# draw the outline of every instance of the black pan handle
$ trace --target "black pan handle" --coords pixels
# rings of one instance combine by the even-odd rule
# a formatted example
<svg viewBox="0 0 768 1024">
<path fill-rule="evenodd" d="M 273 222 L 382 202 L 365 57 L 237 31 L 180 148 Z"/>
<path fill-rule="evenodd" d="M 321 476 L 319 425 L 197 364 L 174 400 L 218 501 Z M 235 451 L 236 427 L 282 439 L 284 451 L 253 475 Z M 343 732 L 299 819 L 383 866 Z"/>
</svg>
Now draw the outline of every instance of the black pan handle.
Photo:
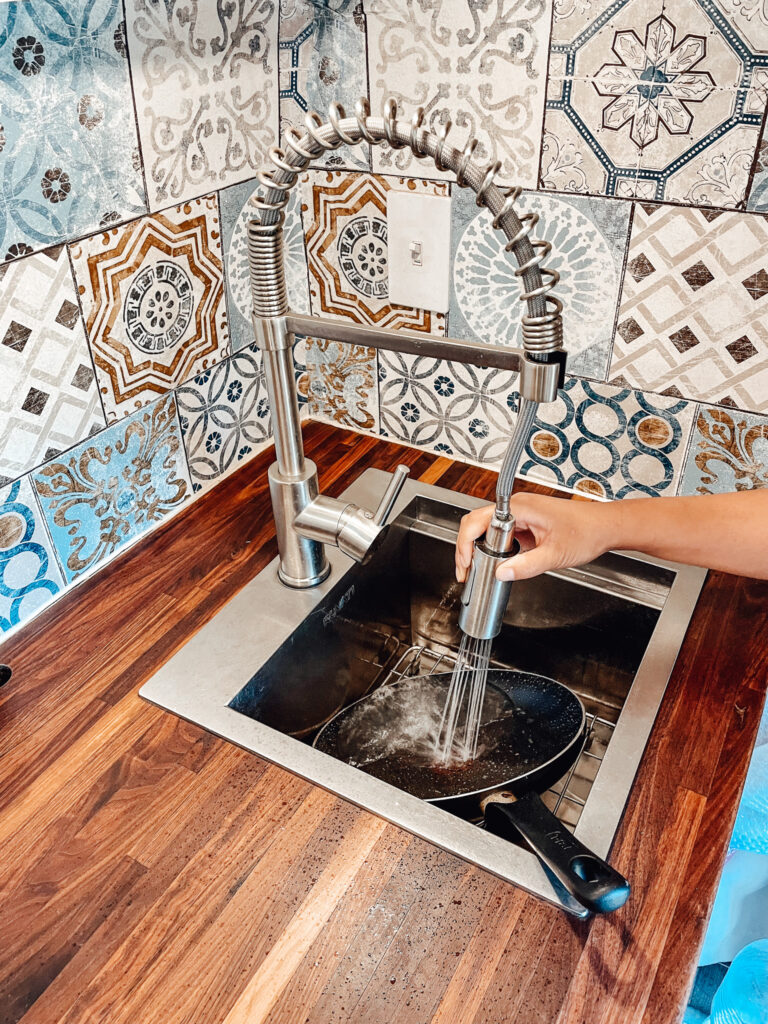
<svg viewBox="0 0 768 1024">
<path fill-rule="evenodd" d="M 571 895 L 593 913 L 606 913 L 620 908 L 626 901 L 630 892 L 630 885 L 623 876 L 581 843 L 551 812 L 536 793 L 531 792 L 512 802 L 490 800 L 485 803 L 485 822 L 489 830 L 497 834 L 509 833 L 510 824 L 525 841 L 528 846 L 558 879 Z"/>
</svg>

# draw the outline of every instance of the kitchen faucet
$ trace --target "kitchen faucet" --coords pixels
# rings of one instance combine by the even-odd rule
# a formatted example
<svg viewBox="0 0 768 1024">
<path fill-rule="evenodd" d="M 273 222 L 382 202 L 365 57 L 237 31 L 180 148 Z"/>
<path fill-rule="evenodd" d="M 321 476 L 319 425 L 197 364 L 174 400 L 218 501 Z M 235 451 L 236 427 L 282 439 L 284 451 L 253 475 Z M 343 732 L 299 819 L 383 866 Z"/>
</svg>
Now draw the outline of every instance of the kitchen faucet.
<svg viewBox="0 0 768 1024">
<path fill-rule="evenodd" d="M 331 571 L 323 546 L 330 543 L 362 562 L 377 543 L 409 471 L 405 466 L 397 467 L 375 513 L 319 493 L 316 465 L 304 456 L 292 354 L 295 335 L 309 335 L 335 341 L 519 372 L 520 403 L 517 421 L 498 477 L 495 514 L 485 535 L 476 544 L 463 594 L 459 623 L 465 633 L 482 640 L 498 635 L 512 584 L 495 580 L 495 566 L 515 552 L 514 521 L 509 505 L 514 477 L 540 402 L 554 401 L 564 379 L 566 353 L 562 345 L 562 302 L 550 292 L 559 279 L 559 273 L 542 265 L 551 252 L 551 243 L 531 236 L 540 218 L 535 212 L 518 216 L 513 207 L 523 191 L 519 186 L 502 186 L 495 182 L 502 163 L 479 164 L 473 157 L 478 141 L 471 137 L 461 151 L 449 144 L 450 119 L 433 131 L 424 126 L 424 108 L 417 108 L 410 123 L 398 119 L 395 99 L 386 100 L 382 118 L 372 117 L 367 99 L 357 101 L 354 117 L 347 117 L 341 104 L 331 104 L 327 123 L 314 111 L 307 115 L 303 132 L 292 126 L 285 131 L 285 147 L 269 150 L 271 164 L 256 174 L 263 190 L 251 200 L 257 214 L 247 228 L 255 337 L 262 354 L 273 425 L 276 459 L 268 474 L 280 559 L 278 576 L 285 585 L 297 588 L 317 586 Z M 454 171 L 458 187 L 473 189 L 478 206 L 486 206 L 493 216 L 493 227 L 506 235 L 505 250 L 514 254 L 523 288 L 522 349 L 466 341 L 409 330 L 394 330 L 294 313 L 288 304 L 283 258 L 284 210 L 299 174 L 326 151 L 359 144 L 386 144 L 395 149 L 410 148 L 417 159 L 431 158 L 439 171 Z"/>
</svg>

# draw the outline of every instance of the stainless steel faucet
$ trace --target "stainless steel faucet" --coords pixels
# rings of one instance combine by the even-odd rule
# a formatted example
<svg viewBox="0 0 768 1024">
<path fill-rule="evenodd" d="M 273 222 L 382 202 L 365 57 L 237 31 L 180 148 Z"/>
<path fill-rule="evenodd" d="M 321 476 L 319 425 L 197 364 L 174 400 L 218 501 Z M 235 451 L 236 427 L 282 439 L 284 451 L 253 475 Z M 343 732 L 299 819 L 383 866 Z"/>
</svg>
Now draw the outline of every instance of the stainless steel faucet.
<svg viewBox="0 0 768 1024">
<path fill-rule="evenodd" d="M 291 350 L 296 334 L 519 372 L 520 405 L 516 424 L 498 478 L 495 516 L 484 538 L 478 542 L 462 600 L 460 624 L 470 635 L 486 639 L 499 633 L 510 586 L 495 579 L 496 564 L 514 553 L 514 520 L 508 507 L 515 473 L 540 402 L 553 401 L 564 378 L 566 354 L 562 345 L 562 303 L 550 291 L 560 278 L 558 272 L 542 265 L 551 252 L 551 244 L 532 235 L 540 217 L 534 212 L 518 216 L 513 208 L 523 189 L 497 184 L 500 162 L 484 165 L 473 160 L 478 141 L 471 137 L 461 151 L 446 141 L 452 124 L 447 120 L 434 132 L 423 125 L 424 111 L 418 107 L 409 123 L 397 119 L 396 101 L 386 100 L 383 118 L 372 117 L 367 99 L 357 101 L 355 117 L 347 117 L 340 104 L 331 104 L 326 124 L 314 111 L 307 115 L 303 133 L 291 126 L 285 131 L 286 147 L 270 149 L 271 164 L 256 175 L 263 189 L 252 201 L 256 215 L 249 225 L 248 240 L 255 337 L 262 351 L 277 459 L 268 472 L 280 556 L 279 577 L 288 586 L 303 588 L 318 585 L 330 572 L 323 545 L 332 543 L 361 562 L 382 532 L 409 470 L 399 466 L 375 513 L 319 494 L 316 466 L 304 456 Z M 399 331 L 293 313 L 289 310 L 283 262 L 283 212 L 300 172 L 326 151 L 360 143 L 410 149 L 417 159 L 431 158 L 440 171 L 453 170 L 458 187 L 473 189 L 478 206 L 486 206 L 493 216 L 493 226 L 506 236 L 505 250 L 514 254 L 523 288 L 522 349 L 438 337 L 417 331 Z"/>
</svg>

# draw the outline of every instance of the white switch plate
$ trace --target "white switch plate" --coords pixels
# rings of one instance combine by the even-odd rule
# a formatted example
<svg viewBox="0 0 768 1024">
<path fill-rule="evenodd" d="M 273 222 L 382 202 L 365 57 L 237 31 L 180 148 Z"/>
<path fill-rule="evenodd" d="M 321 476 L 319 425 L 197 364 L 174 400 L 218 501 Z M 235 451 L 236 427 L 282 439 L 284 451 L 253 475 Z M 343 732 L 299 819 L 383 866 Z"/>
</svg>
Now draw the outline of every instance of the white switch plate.
<svg viewBox="0 0 768 1024">
<path fill-rule="evenodd" d="M 388 254 L 388 269 L 389 301 L 394 304 L 419 308 L 445 313 L 449 308 L 450 248 L 450 198 L 389 189 L 387 194 Z"/>
</svg>

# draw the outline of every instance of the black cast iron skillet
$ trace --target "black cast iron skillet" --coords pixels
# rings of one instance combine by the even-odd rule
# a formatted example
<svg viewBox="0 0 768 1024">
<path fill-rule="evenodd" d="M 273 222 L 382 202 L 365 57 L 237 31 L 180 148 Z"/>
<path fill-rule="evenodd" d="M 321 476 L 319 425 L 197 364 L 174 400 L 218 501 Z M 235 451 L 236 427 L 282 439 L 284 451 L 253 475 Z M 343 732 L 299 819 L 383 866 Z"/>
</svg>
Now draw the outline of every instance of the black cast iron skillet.
<svg viewBox="0 0 768 1024">
<path fill-rule="evenodd" d="M 586 715 L 581 701 L 570 689 L 550 679 L 525 672 L 490 670 L 488 676 L 477 759 L 444 768 L 434 763 L 433 742 L 452 675 L 448 673 L 407 678 L 379 689 L 337 713 L 318 733 L 313 746 L 405 791 L 472 820 L 484 816 L 486 828 L 499 835 L 521 837 L 573 897 L 592 912 L 609 912 L 623 905 L 631 890 L 626 879 L 582 844 L 547 808 L 538 796 L 565 775 L 580 753 L 586 733 Z"/>
</svg>

